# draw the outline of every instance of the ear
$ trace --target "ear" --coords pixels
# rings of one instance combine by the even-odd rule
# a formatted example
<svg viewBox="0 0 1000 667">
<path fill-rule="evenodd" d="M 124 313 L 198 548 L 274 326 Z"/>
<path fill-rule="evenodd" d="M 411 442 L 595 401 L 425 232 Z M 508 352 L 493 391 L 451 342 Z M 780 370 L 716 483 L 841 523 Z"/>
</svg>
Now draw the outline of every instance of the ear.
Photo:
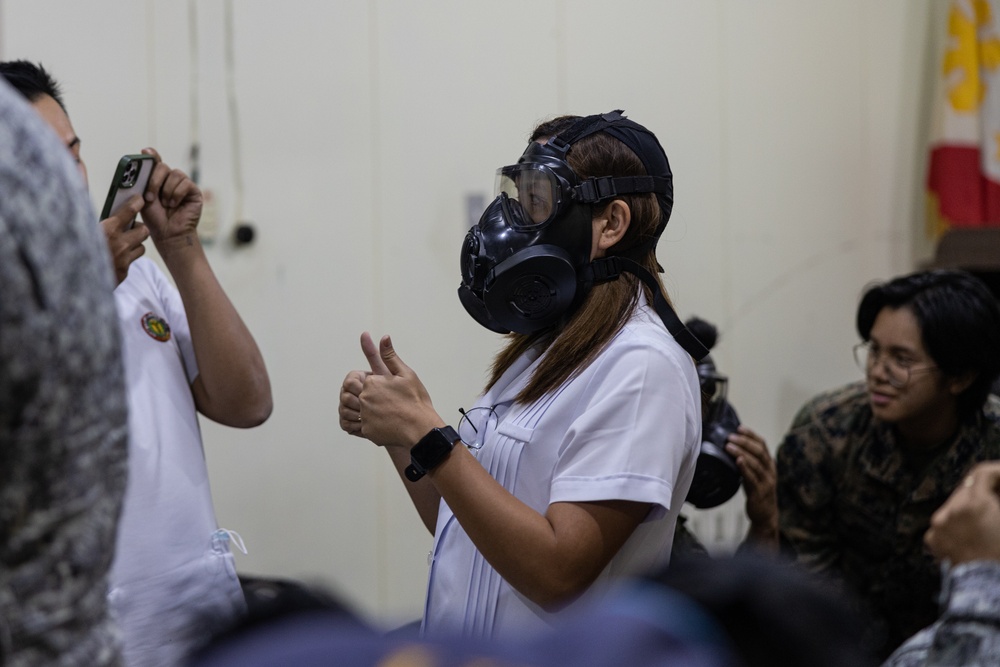
<svg viewBox="0 0 1000 667">
<path fill-rule="evenodd" d="M 948 389 L 952 395 L 957 396 L 961 394 L 974 382 L 978 375 L 978 373 L 974 371 L 970 371 L 961 375 L 947 379 Z"/>
<path fill-rule="evenodd" d="M 615 245 L 622 239 L 629 228 L 631 220 L 631 211 L 627 203 L 619 199 L 615 199 L 593 219 L 593 229 L 594 235 L 592 247 L 592 258 L 605 256 L 608 250 Z"/>
</svg>

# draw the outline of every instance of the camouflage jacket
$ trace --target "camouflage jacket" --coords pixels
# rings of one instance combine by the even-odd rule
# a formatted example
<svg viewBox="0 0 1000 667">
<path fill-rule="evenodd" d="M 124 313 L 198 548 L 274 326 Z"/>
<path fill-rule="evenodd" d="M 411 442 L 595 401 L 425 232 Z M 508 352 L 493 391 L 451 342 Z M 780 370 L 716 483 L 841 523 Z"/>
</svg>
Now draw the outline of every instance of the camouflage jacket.
<svg viewBox="0 0 1000 667">
<path fill-rule="evenodd" d="M 938 611 L 935 602 L 940 585 L 940 572 L 922 542 L 931 514 L 944 502 L 966 472 L 977 461 L 1000 458 L 1000 399 L 992 395 L 983 410 L 962 426 L 953 441 L 942 447 L 918 471 L 896 441 L 892 427 L 873 418 L 863 383 L 855 383 L 814 398 L 800 410 L 777 453 L 778 489 L 781 537 L 785 546 L 793 549 L 798 561 L 812 571 L 828 574 L 841 583 L 856 598 L 869 623 L 872 644 L 882 659 L 903 641 L 935 620 Z"/>
<path fill-rule="evenodd" d="M 107 575 L 112 559 L 127 472 L 127 418 L 118 325 L 112 293 L 113 277 L 107 248 L 80 177 L 66 149 L 36 113 L 7 84 L 0 82 L 0 663 L 6 667 L 103 666 L 121 664 L 117 635 L 107 607 Z"/>
<path fill-rule="evenodd" d="M 945 581 L 943 598 L 944 609 L 939 620 L 910 639 L 893 654 L 883 667 L 988 667 L 1000 664 L 1000 562 L 977 561 L 957 566 L 950 571 Z"/>
</svg>

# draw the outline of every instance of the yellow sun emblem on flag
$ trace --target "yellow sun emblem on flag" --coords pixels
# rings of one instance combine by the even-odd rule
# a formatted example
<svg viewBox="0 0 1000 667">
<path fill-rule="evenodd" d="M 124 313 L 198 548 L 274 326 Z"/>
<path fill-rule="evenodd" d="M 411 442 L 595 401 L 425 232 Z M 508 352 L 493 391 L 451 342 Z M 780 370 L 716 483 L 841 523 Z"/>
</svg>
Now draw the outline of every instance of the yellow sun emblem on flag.
<svg viewBox="0 0 1000 667">
<path fill-rule="evenodd" d="M 988 0 L 972 0 L 973 17 L 969 17 L 956 3 L 951 6 L 948 33 L 950 37 L 949 47 L 945 52 L 942 64 L 943 73 L 949 83 L 949 99 L 954 110 L 969 112 L 976 110 L 985 96 L 984 83 L 980 75 L 982 69 L 993 70 L 1000 66 L 1000 41 L 996 37 L 980 40 L 978 30 L 992 23 L 992 13 Z"/>
</svg>

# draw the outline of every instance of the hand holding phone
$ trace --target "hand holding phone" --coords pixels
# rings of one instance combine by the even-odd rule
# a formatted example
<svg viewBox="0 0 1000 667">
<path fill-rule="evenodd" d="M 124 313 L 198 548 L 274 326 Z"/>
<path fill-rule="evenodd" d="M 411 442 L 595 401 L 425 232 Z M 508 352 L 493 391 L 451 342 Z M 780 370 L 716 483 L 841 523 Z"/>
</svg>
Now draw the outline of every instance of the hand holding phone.
<svg viewBox="0 0 1000 667">
<path fill-rule="evenodd" d="M 150 177 L 155 166 L 155 161 L 152 155 L 138 154 L 124 155 L 120 160 L 116 168 L 109 192 L 105 201 L 100 218 L 102 220 L 106 219 L 118 211 L 125 202 L 135 195 L 144 195 Z"/>
<path fill-rule="evenodd" d="M 126 207 L 135 196 L 143 197 L 155 165 L 155 159 L 149 155 L 136 154 L 123 156 L 118 163 L 107 198 L 103 207 L 100 220 L 108 244 L 118 284 L 122 282 L 127 276 L 129 268 L 134 261 L 144 254 L 145 250 L 143 243 L 150 234 L 145 225 L 135 226 L 135 218 L 142 206 L 138 203 L 134 203 L 131 209 Z"/>
</svg>

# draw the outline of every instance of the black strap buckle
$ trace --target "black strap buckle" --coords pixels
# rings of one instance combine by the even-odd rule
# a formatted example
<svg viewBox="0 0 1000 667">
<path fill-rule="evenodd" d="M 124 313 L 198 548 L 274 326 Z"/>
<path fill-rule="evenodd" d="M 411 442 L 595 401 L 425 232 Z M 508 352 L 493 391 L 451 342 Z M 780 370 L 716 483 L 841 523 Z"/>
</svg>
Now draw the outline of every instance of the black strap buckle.
<svg viewBox="0 0 1000 667">
<path fill-rule="evenodd" d="M 618 195 L 618 191 L 615 177 L 605 176 L 604 177 L 592 178 L 586 180 L 579 185 L 576 189 L 580 200 L 586 203 L 595 203 Z"/>
<path fill-rule="evenodd" d="M 592 284 L 597 284 L 616 279 L 622 273 L 622 263 L 621 258 L 613 255 L 607 257 L 595 260 L 589 265 L 592 279 Z"/>
<path fill-rule="evenodd" d="M 564 156 L 567 154 L 571 146 L 571 144 L 565 141 L 557 135 L 557 136 L 550 138 L 546 143 L 547 146 L 559 152 Z"/>
</svg>

